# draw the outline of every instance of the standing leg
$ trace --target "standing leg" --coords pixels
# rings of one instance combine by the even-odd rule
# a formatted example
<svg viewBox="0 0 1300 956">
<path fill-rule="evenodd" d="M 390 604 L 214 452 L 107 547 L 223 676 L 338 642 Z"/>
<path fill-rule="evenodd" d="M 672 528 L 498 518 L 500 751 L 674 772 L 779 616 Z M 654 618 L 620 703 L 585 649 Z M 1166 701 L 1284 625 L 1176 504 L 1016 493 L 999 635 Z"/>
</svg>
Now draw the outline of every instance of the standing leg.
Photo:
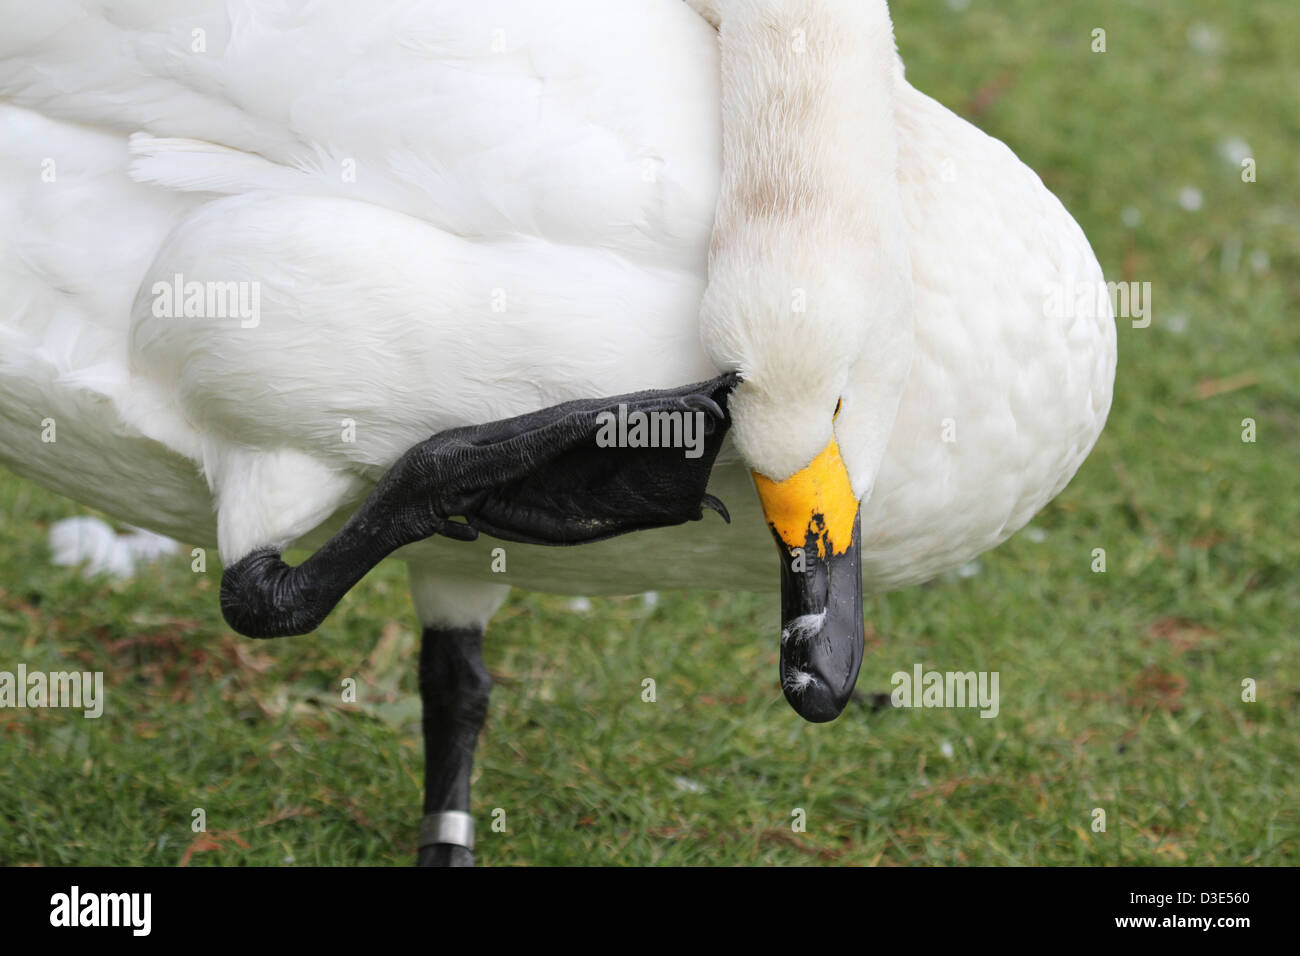
<svg viewBox="0 0 1300 956">
<path fill-rule="evenodd" d="M 423 707 L 423 728 L 425 751 L 425 787 L 424 816 L 420 824 L 419 866 L 468 866 L 473 864 L 474 826 L 470 813 L 470 780 L 474 750 L 487 713 L 491 681 L 481 657 L 483 631 L 477 627 L 424 629 L 419 665 L 419 684 Z"/>
<path fill-rule="evenodd" d="M 424 627 L 419 663 L 419 687 L 422 700 L 425 753 L 425 802 L 419 833 L 418 866 L 468 866 L 473 864 L 474 826 L 470 811 L 470 782 L 475 748 L 487 715 L 491 680 L 482 658 L 482 643 L 487 620 L 508 594 L 507 586 L 441 581 L 425 568 L 410 566 L 413 599 Z"/>
</svg>

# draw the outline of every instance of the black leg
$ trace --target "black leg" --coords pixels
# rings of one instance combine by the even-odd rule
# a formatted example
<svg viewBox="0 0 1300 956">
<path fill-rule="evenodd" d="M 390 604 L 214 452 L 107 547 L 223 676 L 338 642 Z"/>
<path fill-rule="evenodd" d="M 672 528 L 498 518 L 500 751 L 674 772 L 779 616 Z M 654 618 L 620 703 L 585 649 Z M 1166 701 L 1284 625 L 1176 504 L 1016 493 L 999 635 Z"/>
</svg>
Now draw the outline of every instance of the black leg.
<svg viewBox="0 0 1300 956">
<path fill-rule="evenodd" d="M 487 714 L 491 680 L 482 658 L 483 629 L 473 628 L 426 628 L 423 634 L 419 665 L 419 686 L 422 699 L 426 789 L 418 859 L 419 866 L 469 866 L 473 864 L 473 825 L 470 819 L 470 779 L 475 747 Z"/>
<path fill-rule="evenodd" d="M 738 377 L 726 375 L 712 381 L 673 389 L 570 402 L 515 418 L 442 432 L 409 450 L 385 475 L 345 526 L 298 567 L 288 566 L 274 547 L 255 551 L 224 570 L 221 594 L 222 615 L 234 630 L 249 637 L 276 637 L 307 633 L 316 628 L 346 592 L 382 559 L 401 547 L 436 534 L 472 541 L 480 531 L 506 540 L 555 545 L 579 544 L 647 528 L 668 526 L 699 519 L 705 506 L 727 515 L 720 502 L 705 492 L 711 469 L 730 421 L 724 407 Z M 689 416 L 702 442 L 687 456 L 680 447 L 607 447 L 612 415 L 667 413 Z"/>
</svg>

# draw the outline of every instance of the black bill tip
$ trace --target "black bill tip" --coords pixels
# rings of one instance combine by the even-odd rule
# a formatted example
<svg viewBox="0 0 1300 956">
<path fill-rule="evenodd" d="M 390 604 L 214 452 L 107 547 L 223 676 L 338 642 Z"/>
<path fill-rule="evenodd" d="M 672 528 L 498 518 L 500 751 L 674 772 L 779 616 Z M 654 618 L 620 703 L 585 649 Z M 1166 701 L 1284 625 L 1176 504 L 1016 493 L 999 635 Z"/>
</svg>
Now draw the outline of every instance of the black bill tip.
<svg viewBox="0 0 1300 956">
<path fill-rule="evenodd" d="M 864 635 L 860 557 L 860 518 L 855 520 L 850 546 L 843 553 L 820 556 L 812 534 L 801 554 L 796 554 L 777 538 L 782 554 L 782 619 L 780 672 L 783 694 L 794 710 L 806 720 L 820 724 L 839 717 L 852 696 L 862 659 Z"/>
</svg>

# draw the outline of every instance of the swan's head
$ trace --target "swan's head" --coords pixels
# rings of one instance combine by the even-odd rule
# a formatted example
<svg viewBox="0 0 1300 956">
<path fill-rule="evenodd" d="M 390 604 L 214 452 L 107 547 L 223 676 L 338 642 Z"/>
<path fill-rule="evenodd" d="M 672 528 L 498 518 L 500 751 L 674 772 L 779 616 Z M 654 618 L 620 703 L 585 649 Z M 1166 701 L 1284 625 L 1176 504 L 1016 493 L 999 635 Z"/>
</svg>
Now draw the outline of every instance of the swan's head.
<svg viewBox="0 0 1300 956">
<path fill-rule="evenodd" d="M 851 695 L 863 651 L 859 507 L 871 491 L 893 425 L 912 354 L 911 273 L 898 171 L 895 77 L 898 61 L 885 0 L 836 3 L 695 3 L 712 14 L 719 31 L 722 174 L 701 317 L 702 344 L 717 367 L 744 377 L 729 403 L 733 441 L 750 468 L 782 561 L 782 683 L 788 701 L 806 719 L 826 722 L 839 714 Z"/>
<path fill-rule="evenodd" d="M 765 517 L 779 550 L 782 599 L 781 682 L 787 701 L 806 719 L 820 723 L 838 717 L 852 695 L 863 653 L 860 507 L 872 490 L 910 366 L 912 347 L 911 296 L 906 259 L 886 262 L 884 256 L 850 244 L 840 262 L 821 244 L 809 244 L 807 252 L 761 257 L 781 267 L 748 270 L 717 262 L 701 311 L 703 343 L 718 368 L 739 372 L 743 380 L 729 399 L 732 441 L 752 473 Z"/>
</svg>

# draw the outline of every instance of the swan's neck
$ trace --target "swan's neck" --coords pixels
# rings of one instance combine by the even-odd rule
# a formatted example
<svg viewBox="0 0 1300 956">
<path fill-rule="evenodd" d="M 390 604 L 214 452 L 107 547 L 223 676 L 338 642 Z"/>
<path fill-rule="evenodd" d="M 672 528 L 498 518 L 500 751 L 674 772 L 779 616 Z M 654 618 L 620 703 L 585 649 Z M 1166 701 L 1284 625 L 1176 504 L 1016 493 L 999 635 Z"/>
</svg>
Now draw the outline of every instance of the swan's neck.
<svg viewBox="0 0 1300 956">
<path fill-rule="evenodd" d="M 880 432 L 889 421 L 910 360 L 910 274 L 898 181 L 895 119 L 896 51 L 885 0 L 693 0 L 700 11 L 717 25 L 720 42 L 723 174 L 712 239 L 708 288 L 701 310 L 701 339 L 718 368 L 739 370 L 747 382 L 734 401 L 733 439 L 752 467 L 776 478 L 804 466 L 830 439 L 832 411 L 848 383 L 854 360 L 870 348 L 880 359 L 870 368 L 858 362 L 857 373 L 886 381 L 893 395 L 874 397 Z M 864 474 L 875 468 L 864 456 Z"/>
<path fill-rule="evenodd" d="M 723 179 L 713 241 L 714 252 L 723 250 L 747 231 L 778 233 L 793 231 L 814 244 L 868 237 L 879 230 L 878 208 L 895 194 L 897 153 L 894 112 L 895 50 L 892 26 L 885 0 L 697 0 L 718 23 L 722 73 Z"/>
</svg>

